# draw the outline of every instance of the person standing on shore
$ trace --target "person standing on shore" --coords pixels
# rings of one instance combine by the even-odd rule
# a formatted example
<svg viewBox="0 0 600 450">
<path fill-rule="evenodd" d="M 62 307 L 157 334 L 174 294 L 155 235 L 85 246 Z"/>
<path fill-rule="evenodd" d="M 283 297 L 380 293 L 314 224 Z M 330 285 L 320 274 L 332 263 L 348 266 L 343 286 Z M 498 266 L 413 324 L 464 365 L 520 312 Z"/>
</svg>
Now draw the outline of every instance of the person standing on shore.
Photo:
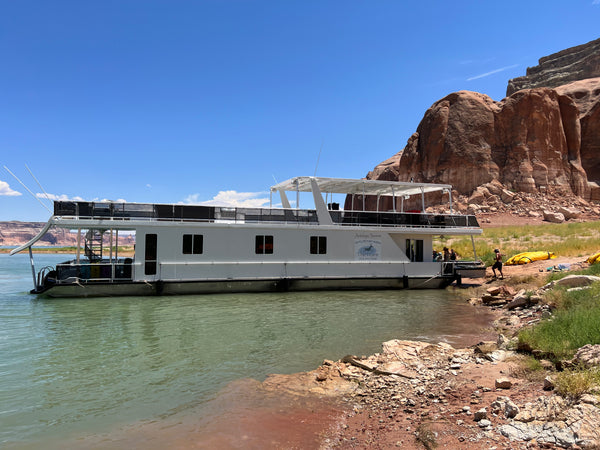
<svg viewBox="0 0 600 450">
<path fill-rule="evenodd" d="M 496 272 L 497 268 L 500 274 L 500 279 L 503 279 L 502 264 L 503 266 L 502 262 L 503 254 L 500 253 L 499 249 L 495 249 L 494 251 L 495 255 L 495 261 L 492 267 L 493 275 L 495 279 L 497 277 Z"/>
</svg>

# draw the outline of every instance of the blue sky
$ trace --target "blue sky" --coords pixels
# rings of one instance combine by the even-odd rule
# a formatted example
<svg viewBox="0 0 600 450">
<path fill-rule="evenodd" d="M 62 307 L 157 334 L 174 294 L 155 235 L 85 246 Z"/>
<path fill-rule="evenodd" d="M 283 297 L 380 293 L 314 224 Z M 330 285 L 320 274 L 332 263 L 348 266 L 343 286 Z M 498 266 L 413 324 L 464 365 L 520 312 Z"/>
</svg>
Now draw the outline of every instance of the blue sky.
<svg viewBox="0 0 600 450">
<path fill-rule="evenodd" d="M 26 165 L 52 198 L 146 202 L 215 202 L 250 205 L 268 204 L 268 187 L 296 175 L 314 175 L 318 158 L 317 176 L 359 178 L 404 147 L 429 105 L 452 92 L 466 90 L 482 92 L 499 101 L 504 97 L 508 79 L 521 76 L 543 56 L 600 38 L 600 0 L 527 2 L 521 1 L 292 1 L 211 0 L 31 1 L 0 0 L 0 220 L 45 221 L 50 214 L 1 166 L 6 166 L 36 194 L 42 192 Z"/>
</svg>

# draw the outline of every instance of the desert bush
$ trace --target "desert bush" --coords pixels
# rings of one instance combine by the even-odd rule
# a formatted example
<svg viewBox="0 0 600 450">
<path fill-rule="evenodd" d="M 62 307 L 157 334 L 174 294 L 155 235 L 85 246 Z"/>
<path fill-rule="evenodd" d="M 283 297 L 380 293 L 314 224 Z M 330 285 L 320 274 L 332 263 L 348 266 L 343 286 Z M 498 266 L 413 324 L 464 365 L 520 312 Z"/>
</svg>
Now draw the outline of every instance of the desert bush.
<svg viewBox="0 0 600 450">
<path fill-rule="evenodd" d="M 587 369 L 577 368 L 573 370 L 566 370 L 555 375 L 555 388 L 557 393 L 562 396 L 567 398 L 576 399 L 580 398 L 583 394 L 592 393 L 597 393 L 600 387 L 600 371 L 597 369 Z"/>
</svg>

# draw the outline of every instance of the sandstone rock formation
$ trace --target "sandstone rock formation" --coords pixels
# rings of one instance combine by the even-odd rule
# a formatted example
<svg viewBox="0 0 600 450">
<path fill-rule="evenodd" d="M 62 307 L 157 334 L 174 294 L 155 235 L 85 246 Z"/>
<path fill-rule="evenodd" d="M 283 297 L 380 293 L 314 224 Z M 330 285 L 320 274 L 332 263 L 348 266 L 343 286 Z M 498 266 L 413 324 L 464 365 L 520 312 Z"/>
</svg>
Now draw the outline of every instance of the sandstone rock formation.
<svg viewBox="0 0 600 450">
<path fill-rule="evenodd" d="M 574 140 L 571 145 L 576 146 L 579 140 L 580 146 L 581 164 L 587 174 L 588 180 L 597 183 L 600 179 L 600 146 L 600 77 L 575 82 L 556 88 L 556 92 L 560 95 L 570 97 L 575 103 L 579 113 L 579 127 L 575 121 L 574 127 L 570 132 Z M 579 139 L 576 138 L 579 133 Z"/>
<path fill-rule="evenodd" d="M 539 66 L 527 69 L 527 76 L 509 80 L 508 97 L 498 102 L 483 94 L 467 91 L 455 92 L 436 102 L 427 110 L 415 133 L 411 136 L 403 150 L 377 166 L 366 176 L 371 179 L 442 183 L 453 185 L 456 210 L 470 213 L 510 211 L 533 217 L 540 217 L 544 211 L 563 214 L 566 220 L 575 218 L 582 213 L 589 218 L 600 213 L 589 201 L 600 201 L 600 72 L 600 38 L 589 43 L 568 49 L 540 59 Z M 366 198 L 367 209 L 391 210 L 391 201 Z M 346 200 L 345 208 L 349 209 L 364 201 L 358 195 Z M 529 204 L 537 208 L 525 211 L 522 207 Z M 574 212 L 565 213 L 567 207 L 575 207 Z M 430 203 L 442 200 L 429 198 Z"/>
<path fill-rule="evenodd" d="M 483 198 L 488 205 L 513 203 L 516 193 L 551 195 L 561 198 L 577 196 L 586 200 L 600 200 L 600 159 L 596 157 L 600 148 L 600 77 L 571 83 L 556 89 L 542 88 L 521 90 L 497 103 L 484 94 L 467 91 L 454 92 L 433 104 L 426 112 L 416 131 L 410 138 L 402 151 L 377 166 L 366 178 L 373 179 L 444 183 L 453 185 L 457 195 L 471 196 L 467 203 L 481 204 Z M 380 205 L 380 209 L 388 209 L 389 205 Z"/>
<path fill-rule="evenodd" d="M 538 66 L 528 68 L 525 76 L 509 80 L 507 90 L 507 97 L 522 89 L 528 89 L 540 87 L 547 87 L 554 88 L 571 82 L 600 76 L 600 38 L 585 44 L 566 49 L 554 54 L 541 58 Z"/>
</svg>

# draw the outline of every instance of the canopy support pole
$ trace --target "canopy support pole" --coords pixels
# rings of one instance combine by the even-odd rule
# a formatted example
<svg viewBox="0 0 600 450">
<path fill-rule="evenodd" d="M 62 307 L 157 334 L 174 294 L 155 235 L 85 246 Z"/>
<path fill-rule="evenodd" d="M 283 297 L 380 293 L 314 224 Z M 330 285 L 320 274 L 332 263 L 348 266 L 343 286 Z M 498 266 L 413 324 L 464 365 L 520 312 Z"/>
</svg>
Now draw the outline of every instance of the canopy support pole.
<svg viewBox="0 0 600 450">
<path fill-rule="evenodd" d="M 363 182 L 362 188 L 363 186 L 362 201 L 362 211 L 366 211 L 365 204 L 365 186 Z"/>
<path fill-rule="evenodd" d="M 112 265 L 113 259 L 113 229 L 110 229 L 110 235 L 109 242 L 110 248 L 109 261 Z"/>
<path fill-rule="evenodd" d="M 78 228 L 77 241 L 77 248 L 76 261 L 79 266 L 80 263 L 81 245 L 81 228 Z"/>
<path fill-rule="evenodd" d="M 38 286 L 37 283 L 35 270 L 33 256 L 31 247 L 32 246 L 28 247 L 30 259 L 30 261 L 32 273 L 34 287 L 36 291 L 38 290 Z"/>
<path fill-rule="evenodd" d="M 473 251 L 475 260 L 479 259 L 477 257 L 477 255 L 475 245 L 474 239 L 473 235 L 470 235 L 472 243 Z"/>
</svg>

